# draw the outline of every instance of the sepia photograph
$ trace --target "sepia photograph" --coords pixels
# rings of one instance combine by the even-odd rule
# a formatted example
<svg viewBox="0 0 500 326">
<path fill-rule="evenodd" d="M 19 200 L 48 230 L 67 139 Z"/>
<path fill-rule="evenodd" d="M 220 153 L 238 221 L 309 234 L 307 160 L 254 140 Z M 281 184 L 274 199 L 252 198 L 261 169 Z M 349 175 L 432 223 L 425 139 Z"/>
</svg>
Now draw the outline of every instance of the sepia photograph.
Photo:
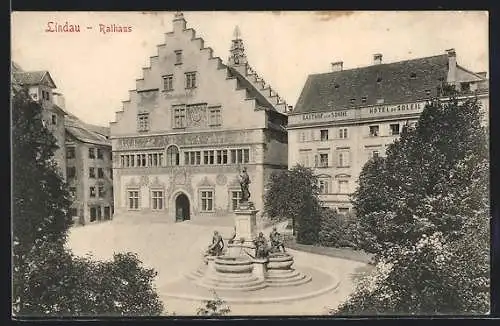
<svg viewBox="0 0 500 326">
<path fill-rule="evenodd" d="M 141 12 L 15 11 L 11 13 L 11 61 L 10 65 L 12 188 L 12 318 L 47 317 L 72 317 L 76 318 L 182 316 L 202 318 L 274 316 L 486 316 L 490 314 L 490 261 L 489 12 L 483 11 L 159 11 Z"/>
</svg>

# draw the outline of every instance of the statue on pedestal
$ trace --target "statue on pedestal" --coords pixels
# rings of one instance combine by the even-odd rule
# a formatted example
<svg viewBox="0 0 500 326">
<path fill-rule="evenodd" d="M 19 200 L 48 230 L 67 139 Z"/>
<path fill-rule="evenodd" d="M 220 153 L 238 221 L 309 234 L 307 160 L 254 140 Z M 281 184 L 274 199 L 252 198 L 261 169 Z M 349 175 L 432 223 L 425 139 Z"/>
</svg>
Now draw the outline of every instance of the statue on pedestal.
<svg viewBox="0 0 500 326">
<path fill-rule="evenodd" d="M 253 242 L 254 242 L 256 249 L 256 253 L 255 258 L 267 258 L 269 254 L 269 250 L 266 239 L 265 238 L 262 232 L 260 232 Z"/>
<path fill-rule="evenodd" d="M 278 232 L 276 227 L 273 227 L 273 228 L 269 236 L 269 237 L 271 244 L 271 252 L 282 252 L 280 251 L 286 252 L 284 245 L 284 241 L 280 233 Z"/>
<path fill-rule="evenodd" d="M 219 231 L 214 231 L 214 234 L 212 240 L 212 244 L 209 245 L 207 250 L 207 254 L 211 256 L 218 256 L 222 255 L 224 247 L 224 242 L 221 235 L 217 232 Z"/>
<path fill-rule="evenodd" d="M 249 185 L 251 182 L 249 176 L 247 172 L 247 168 L 245 167 L 244 166 L 239 176 L 240 185 L 242 194 L 241 197 L 241 202 L 244 203 L 248 202 L 249 198 L 250 198 Z"/>
</svg>

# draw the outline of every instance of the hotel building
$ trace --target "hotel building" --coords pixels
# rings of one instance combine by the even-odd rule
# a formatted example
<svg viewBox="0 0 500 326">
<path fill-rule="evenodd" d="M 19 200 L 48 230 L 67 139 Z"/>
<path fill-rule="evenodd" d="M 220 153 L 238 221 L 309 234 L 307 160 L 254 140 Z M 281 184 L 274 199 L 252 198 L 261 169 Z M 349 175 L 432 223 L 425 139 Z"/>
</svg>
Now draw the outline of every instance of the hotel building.
<svg viewBox="0 0 500 326">
<path fill-rule="evenodd" d="M 485 123 L 488 116 L 488 82 L 485 72 L 473 72 L 457 64 L 456 51 L 450 48 L 445 54 L 392 63 L 382 63 L 382 54 L 374 54 L 372 66 L 343 70 L 343 62 L 332 63 L 332 72 L 310 75 L 307 79 L 295 108 L 288 116 L 288 155 L 289 167 L 300 164 L 313 168 L 319 178 L 319 186 L 322 200 L 325 206 L 336 209 L 342 213 L 348 213 L 352 208 L 349 196 L 356 190 L 358 177 L 365 163 L 373 156 L 384 155 L 387 146 L 398 138 L 404 124 L 415 125 L 428 100 L 432 97 L 444 98 L 443 87 L 450 84 L 457 89 L 462 97 L 477 96 L 481 102 L 484 113 Z"/>
</svg>

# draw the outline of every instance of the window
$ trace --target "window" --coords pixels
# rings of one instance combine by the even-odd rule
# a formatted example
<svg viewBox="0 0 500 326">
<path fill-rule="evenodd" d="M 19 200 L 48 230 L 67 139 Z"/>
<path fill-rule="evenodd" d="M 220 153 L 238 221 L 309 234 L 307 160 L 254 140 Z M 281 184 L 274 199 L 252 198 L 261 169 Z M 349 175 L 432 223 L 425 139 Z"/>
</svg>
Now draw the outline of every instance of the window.
<svg viewBox="0 0 500 326">
<path fill-rule="evenodd" d="M 110 217 L 110 208 L 109 206 L 105 206 L 104 209 L 104 217 L 105 219 L 109 219 Z"/>
<path fill-rule="evenodd" d="M 400 125 L 398 124 L 390 124 L 390 127 L 391 135 L 399 135 L 400 133 Z"/>
<path fill-rule="evenodd" d="M 214 211 L 213 210 L 213 202 L 214 192 L 210 190 L 206 191 L 201 191 L 201 211 L 206 212 Z"/>
<path fill-rule="evenodd" d="M 163 191 L 158 191 L 154 190 L 156 191 L 152 191 L 152 209 L 155 210 L 162 210 L 164 205 L 163 204 Z"/>
<path fill-rule="evenodd" d="M 175 52 L 176 62 L 175 64 L 177 65 L 178 64 L 182 64 L 182 50 L 176 50 Z"/>
<path fill-rule="evenodd" d="M 149 129 L 149 113 L 139 113 L 137 117 L 138 129 L 138 131 L 148 131 Z"/>
<path fill-rule="evenodd" d="M 471 84 L 467 82 L 462 82 L 460 85 L 462 93 L 463 92 L 470 92 L 471 90 Z"/>
<path fill-rule="evenodd" d="M 191 89 L 196 88 L 196 72 L 188 72 L 190 73 L 185 73 L 186 77 L 186 87 L 187 89 Z"/>
<path fill-rule="evenodd" d="M 299 142 L 305 142 L 306 140 L 306 136 L 305 132 L 301 131 L 299 134 Z"/>
<path fill-rule="evenodd" d="M 164 90 L 167 91 L 173 91 L 173 75 L 165 75 L 167 76 L 163 76 L 163 82 Z"/>
<path fill-rule="evenodd" d="M 71 159 L 75 158 L 75 147 L 67 147 L 66 150 L 66 157 L 67 159 Z"/>
<path fill-rule="evenodd" d="M 109 155 L 109 159 L 111 163 L 113 160 L 113 154 L 110 150 Z"/>
<path fill-rule="evenodd" d="M 103 159 L 103 153 L 102 149 L 98 148 L 97 149 L 97 158 L 99 159 Z"/>
<path fill-rule="evenodd" d="M 167 148 L 167 165 L 171 166 L 180 164 L 180 158 L 179 151 L 177 147 L 173 145 L 172 145 Z"/>
<path fill-rule="evenodd" d="M 70 195 L 74 197 L 75 195 L 76 197 L 76 187 L 69 187 L 69 191 Z"/>
<path fill-rule="evenodd" d="M 95 198 L 96 196 L 96 191 L 95 186 L 91 186 L 89 189 L 89 195 L 91 198 Z"/>
<path fill-rule="evenodd" d="M 416 79 L 417 76 L 416 73 L 414 73 L 414 72 L 410 74 L 410 79 Z"/>
<path fill-rule="evenodd" d="M 372 158 L 378 158 L 380 153 L 379 152 L 378 150 L 374 150 L 373 152 L 372 150 Z"/>
<path fill-rule="evenodd" d="M 367 100 L 367 97 L 365 96 L 361 98 L 361 100 L 362 104 L 366 104 Z"/>
<path fill-rule="evenodd" d="M 303 151 L 299 152 L 299 163 L 304 166 L 306 167 L 310 167 L 310 160 L 309 162 L 310 152 L 308 151 Z"/>
<path fill-rule="evenodd" d="M 74 178 L 76 175 L 76 167 L 72 166 L 74 167 L 68 167 L 67 170 L 67 178 Z"/>
<path fill-rule="evenodd" d="M 379 135 L 379 126 L 377 125 L 373 126 L 369 126 L 369 130 L 370 136 L 375 137 Z"/>
<path fill-rule="evenodd" d="M 340 180 L 338 181 L 339 189 L 339 193 L 348 193 L 348 180 Z"/>
<path fill-rule="evenodd" d="M 339 213 L 345 215 L 349 213 L 349 208 L 343 207 L 339 207 L 338 210 Z"/>
<path fill-rule="evenodd" d="M 377 83 L 381 83 L 382 81 L 382 77 L 378 77 L 376 81 Z"/>
<path fill-rule="evenodd" d="M 355 104 L 355 99 L 353 98 L 350 99 L 350 104 L 353 105 Z"/>
<path fill-rule="evenodd" d="M 113 179 L 113 169 L 111 168 L 109 168 L 109 175 L 110 179 Z"/>
<path fill-rule="evenodd" d="M 186 110 L 183 106 L 182 108 L 175 108 L 174 111 L 174 128 L 185 128 L 186 126 Z"/>
<path fill-rule="evenodd" d="M 339 131 L 339 138 L 342 139 L 346 139 L 348 136 L 348 129 L 346 128 L 340 128 Z"/>
<path fill-rule="evenodd" d="M 104 178 L 104 172 L 103 168 L 98 168 L 98 178 L 100 179 Z"/>
<path fill-rule="evenodd" d="M 129 203 L 128 208 L 131 209 L 138 209 L 139 207 L 139 191 L 133 190 L 135 191 L 128 191 L 128 195 Z"/>
<path fill-rule="evenodd" d="M 328 130 L 320 130 L 320 137 L 321 141 L 327 141 L 328 139 Z"/>
<path fill-rule="evenodd" d="M 319 190 L 320 194 L 327 194 L 329 193 L 329 189 L 328 184 L 329 186 L 328 180 L 324 179 L 326 180 L 319 180 Z"/>
<path fill-rule="evenodd" d="M 52 118 L 52 123 L 53 125 L 57 125 L 57 115 L 53 114 L 52 113 L 51 120 Z"/>
<path fill-rule="evenodd" d="M 249 149 L 232 149 L 230 150 L 231 158 L 231 163 L 234 164 L 249 163 Z"/>
<path fill-rule="evenodd" d="M 90 167 L 89 170 L 89 178 L 94 178 L 96 177 L 95 173 L 95 169 L 94 167 Z"/>
<path fill-rule="evenodd" d="M 209 113 L 209 125 L 212 126 L 221 126 L 222 122 L 221 112 L 221 108 L 220 107 L 218 108 L 210 108 Z"/>
<path fill-rule="evenodd" d="M 78 216 L 78 212 L 77 208 L 72 207 L 71 209 L 70 207 L 70 215 L 73 217 Z"/>
<path fill-rule="evenodd" d="M 349 152 L 345 152 L 339 152 L 338 157 L 338 167 L 348 167 L 349 165 Z"/>
<path fill-rule="evenodd" d="M 98 207 L 90 207 L 90 222 L 92 222 L 96 221 L 97 217 L 97 213 Z"/>
<path fill-rule="evenodd" d="M 95 159 L 95 153 L 94 148 L 89 148 L 89 158 L 91 159 Z"/>
<path fill-rule="evenodd" d="M 98 194 L 99 198 L 104 198 L 106 193 L 104 186 L 103 187 L 102 185 L 98 187 Z"/>
<path fill-rule="evenodd" d="M 320 167 L 328 167 L 328 154 L 324 153 L 320 154 Z"/>
<path fill-rule="evenodd" d="M 425 92 L 426 96 L 429 97 L 431 96 L 431 90 L 430 89 L 426 89 Z"/>
<path fill-rule="evenodd" d="M 231 208 L 233 211 L 237 209 L 241 199 L 241 194 L 242 194 L 240 190 L 236 190 L 238 191 L 231 191 Z"/>
<path fill-rule="evenodd" d="M 382 98 L 380 98 L 376 100 L 376 103 L 379 104 L 384 104 L 384 99 Z"/>
</svg>

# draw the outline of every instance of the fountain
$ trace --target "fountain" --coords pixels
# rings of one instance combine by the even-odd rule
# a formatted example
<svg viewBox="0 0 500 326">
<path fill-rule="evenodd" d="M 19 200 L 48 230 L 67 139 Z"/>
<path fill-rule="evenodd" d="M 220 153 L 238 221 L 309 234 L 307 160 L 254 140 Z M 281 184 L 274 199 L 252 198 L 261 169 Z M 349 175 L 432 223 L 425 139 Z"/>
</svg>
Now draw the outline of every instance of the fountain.
<svg viewBox="0 0 500 326">
<path fill-rule="evenodd" d="M 258 211 L 248 199 L 250 195 L 248 188 L 249 179 L 245 167 L 240 177 L 240 182 L 242 190 L 242 199 L 235 213 L 235 231 L 231 240 L 228 244 L 225 252 L 223 252 L 224 245 L 221 236 L 215 230 L 213 239 L 204 258 L 204 264 L 194 272 L 188 274 L 188 277 L 198 285 L 215 290 L 253 291 L 269 287 L 297 286 L 311 281 L 311 277 L 300 272 L 292 267 L 294 260 L 292 255 L 286 252 L 278 232 L 274 229 L 270 236 L 271 248 L 267 247 L 267 241 L 261 232 L 256 236 L 256 215 Z"/>
</svg>

